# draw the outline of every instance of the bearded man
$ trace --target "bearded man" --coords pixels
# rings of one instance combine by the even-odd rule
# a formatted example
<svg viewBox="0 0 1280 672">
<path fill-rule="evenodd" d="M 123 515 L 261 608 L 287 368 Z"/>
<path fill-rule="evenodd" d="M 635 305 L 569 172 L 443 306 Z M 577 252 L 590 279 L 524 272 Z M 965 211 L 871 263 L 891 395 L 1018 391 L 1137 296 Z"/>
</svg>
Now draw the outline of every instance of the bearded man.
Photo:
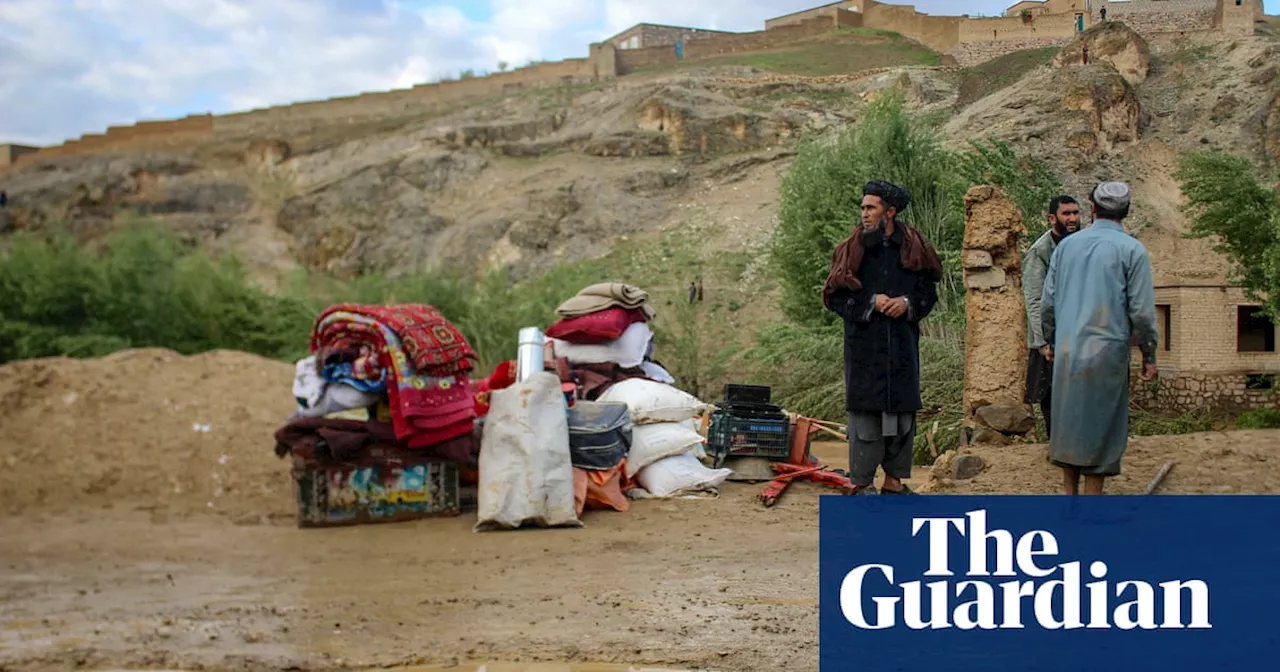
<svg viewBox="0 0 1280 672">
<path fill-rule="evenodd" d="M 930 313 L 937 301 L 936 285 L 944 275 L 940 257 L 922 234 L 899 217 L 912 198 L 906 189 L 883 181 L 870 181 L 863 188 L 861 225 L 834 249 L 831 268 L 823 290 L 824 305 L 841 317 L 844 323 L 844 373 L 848 425 L 850 494 L 877 494 L 873 482 L 878 466 L 886 472 L 880 494 L 914 494 L 902 480 L 910 478 L 916 425 L 916 412 L 922 408 L 919 354 L 919 323 Z"/>
<path fill-rule="evenodd" d="M 1046 437 L 1051 436 L 1051 395 L 1053 367 L 1047 357 L 1051 348 L 1044 336 L 1041 317 L 1041 298 L 1044 282 L 1054 250 L 1062 240 L 1079 229 L 1080 217 L 1080 206 L 1074 198 L 1061 194 L 1050 201 L 1048 217 L 1049 230 L 1039 237 L 1026 253 L 1023 260 L 1023 287 L 1029 351 L 1024 402 L 1033 405 L 1038 404 L 1042 412 Z"/>
</svg>

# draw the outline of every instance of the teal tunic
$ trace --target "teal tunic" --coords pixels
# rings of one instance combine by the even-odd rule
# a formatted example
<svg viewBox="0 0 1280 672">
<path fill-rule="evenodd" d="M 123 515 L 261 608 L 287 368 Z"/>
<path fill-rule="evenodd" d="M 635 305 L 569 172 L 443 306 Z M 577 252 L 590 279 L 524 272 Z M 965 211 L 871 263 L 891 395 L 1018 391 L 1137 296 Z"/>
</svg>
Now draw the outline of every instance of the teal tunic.
<svg viewBox="0 0 1280 672">
<path fill-rule="evenodd" d="M 1050 457 L 1057 465 L 1078 467 L 1083 474 L 1118 475 L 1128 439 L 1130 335 L 1142 351 L 1144 362 L 1155 363 L 1157 337 L 1152 274 L 1147 249 L 1114 221 L 1096 219 L 1093 224 L 1064 239 L 1053 252 L 1042 295 L 1041 308 L 1044 337 L 1054 348 L 1052 407 L 1054 426 L 1050 444 Z"/>
</svg>

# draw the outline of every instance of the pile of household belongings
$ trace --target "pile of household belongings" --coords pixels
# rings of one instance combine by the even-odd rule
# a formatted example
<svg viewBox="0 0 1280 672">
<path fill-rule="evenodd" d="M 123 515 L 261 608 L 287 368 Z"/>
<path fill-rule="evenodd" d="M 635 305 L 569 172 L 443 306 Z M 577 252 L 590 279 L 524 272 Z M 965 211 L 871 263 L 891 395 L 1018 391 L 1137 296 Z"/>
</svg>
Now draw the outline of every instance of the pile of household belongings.
<svg viewBox="0 0 1280 672">
<path fill-rule="evenodd" d="M 704 443 L 697 418 L 714 408 L 673 386 L 674 378 L 653 357 L 653 333 L 648 324 L 656 315 L 644 290 L 622 283 L 600 283 L 586 288 L 556 308 L 558 320 L 545 331 L 542 371 L 517 384 L 488 392 L 492 410 L 486 421 L 480 463 L 479 519 L 475 529 L 510 529 L 522 526 L 580 526 L 583 511 L 596 509 L 628 511 L 631 498 L 674 496 L 717 489 L 733 471 L 707 468 L 699 459 Z"/>
<path fill-rule="evenodd" d="M 375 445 L 410 450 L 426 459 L 450 460 L 459 466 L 459 485 L 477 484 L 480 439 L 476 421 L 479 414 L 470 374 L 478 357 L 461 332 L 434 307 L 422 304 L 376 305 L 337 304 L 325 309 L 315 322 L 309 344 L 311 355 L 297 362 L 293 393 L 300 407 L 275 434 L 277 456 L 293 454 L 319 462 L 344 462 L 358 459 Z"/>
</svg>

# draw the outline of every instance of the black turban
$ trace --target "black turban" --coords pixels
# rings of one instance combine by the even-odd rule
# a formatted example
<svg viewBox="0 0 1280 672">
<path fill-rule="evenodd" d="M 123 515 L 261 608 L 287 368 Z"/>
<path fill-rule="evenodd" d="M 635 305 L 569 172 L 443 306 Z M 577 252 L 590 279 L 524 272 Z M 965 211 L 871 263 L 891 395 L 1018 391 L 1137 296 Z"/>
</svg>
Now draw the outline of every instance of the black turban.
<svg viewBox="0 0 1280 672">
<path fill-rule="evenodd" d="M 881 198 L 888 207 L 894 208 L 897 212 L 901 212 L 907 208 L 911 200 L 910 194 L 906 189 L 885 181 L 875 180 L 867 182 L 864 186 L 864 195 L 873 195 Z"/>
</svg>

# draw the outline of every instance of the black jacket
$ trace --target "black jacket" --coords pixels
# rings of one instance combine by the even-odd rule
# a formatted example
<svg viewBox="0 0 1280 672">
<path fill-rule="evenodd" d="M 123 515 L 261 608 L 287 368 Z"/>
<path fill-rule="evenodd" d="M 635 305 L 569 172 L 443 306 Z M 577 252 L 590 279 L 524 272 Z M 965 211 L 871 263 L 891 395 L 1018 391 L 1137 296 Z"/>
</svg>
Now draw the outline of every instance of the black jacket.
<svg viewBox="0 0 1280 672">
<path fill-rule="evenodd" d="M 903 236 L 901 228 L 895 228 L 894 235 L 867 243 L 859 271 L 863 288 L 857 291 L 837 290 L 830 298 L 831 309 L 843 318 L 846 407 L 849 411 L 906 413 L 919 411 L 922 407 L 920 381 L 919 346 L 919 322 L 931 312 L 937 301 L 936 282 L 925 272 L 911 272 L 901 266 L 900 251 Z M 874 310 L 874 297 L 877 293 L 892 297 L 906 296 L 910 305 L 908 313 L 896 319 Z"/>
</svg>

